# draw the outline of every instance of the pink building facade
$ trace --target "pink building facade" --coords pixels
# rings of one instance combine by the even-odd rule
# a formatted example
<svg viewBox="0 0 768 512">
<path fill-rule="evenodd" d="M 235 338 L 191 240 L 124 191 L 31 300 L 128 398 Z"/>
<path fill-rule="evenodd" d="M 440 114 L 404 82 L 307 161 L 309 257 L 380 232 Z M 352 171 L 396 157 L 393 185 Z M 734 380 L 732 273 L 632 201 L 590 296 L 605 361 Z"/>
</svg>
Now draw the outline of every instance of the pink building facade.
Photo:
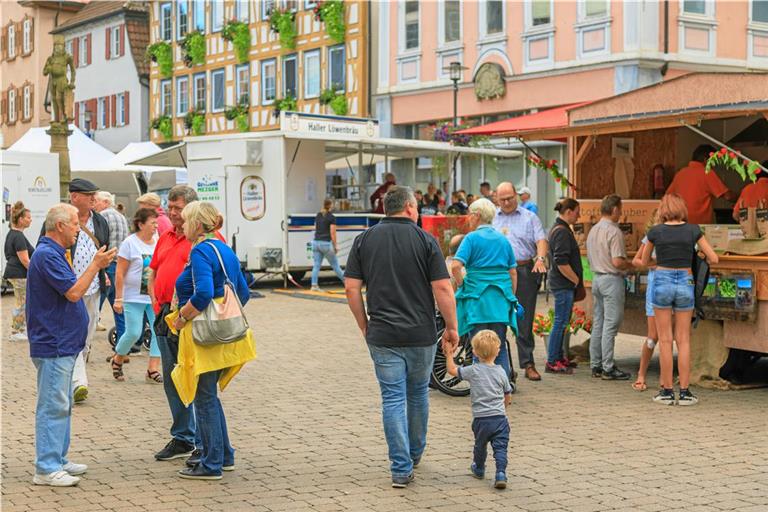
<svg viewBox="0 0 768 512">
<path fill-rule="evenodd" d="M 446 68 L 455 61 L 466 67 L 458 84 L 458 116 L 464 123 L 480 124 L 557 106 L 590 101 L 622 93 L 693 71 L 765 71 L 768 67 L 768 2 L 751 0 L 716 2 L 712 0 L 689 1 L 591 0 L 565 1 L 544 0 L 502 1 L 441 0 L 385 2 L 377 4 L 374 39 L 378 41 L 373 81 L 373 102 L 376 116 L 391 127 L 391 135 L 422 138 L 431 137 L 431 124 L 453 120 L 453 86 Z M 550 202 L 560 193 L 527 169 L 523 158 L 505 162 L 462 162 L 459 180 L 460 188 L 476 193 L 480 182 L 508 180 L 531 187 L 538 202 Z M 410 169 L 404 161 L 398 171 L 402 181 L 421 187 L 446 175 L 429 169 L 430 162 L 414 162 Z M 566 152 L 562 145 L 545 145 L 536 149 L 546 157 L 565 161 Z"/>
</svg>

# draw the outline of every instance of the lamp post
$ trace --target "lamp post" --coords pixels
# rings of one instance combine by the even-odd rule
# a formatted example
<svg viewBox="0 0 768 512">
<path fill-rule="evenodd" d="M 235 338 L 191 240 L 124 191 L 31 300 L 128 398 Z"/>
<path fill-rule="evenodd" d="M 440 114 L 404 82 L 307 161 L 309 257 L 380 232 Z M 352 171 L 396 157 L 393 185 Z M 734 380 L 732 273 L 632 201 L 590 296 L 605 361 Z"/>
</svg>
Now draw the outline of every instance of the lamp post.
<svg viewBox="0 0 768 512">
<path fill-rule="evenodd" d="M 453 127 L 458 128 L 458 115 L 457 111 L 458 93 L 458 82 L 462 79 L 463 71 L 467 69 L 459 61 L 453 61 L 443 70 L 448 72 L 450 80 L 453 82 Z M 457 190 L 457 177 L 456 166 L 458 158 L 454 156 L 452 165 L 453 181 L 453 190 Z"/>
</svg>

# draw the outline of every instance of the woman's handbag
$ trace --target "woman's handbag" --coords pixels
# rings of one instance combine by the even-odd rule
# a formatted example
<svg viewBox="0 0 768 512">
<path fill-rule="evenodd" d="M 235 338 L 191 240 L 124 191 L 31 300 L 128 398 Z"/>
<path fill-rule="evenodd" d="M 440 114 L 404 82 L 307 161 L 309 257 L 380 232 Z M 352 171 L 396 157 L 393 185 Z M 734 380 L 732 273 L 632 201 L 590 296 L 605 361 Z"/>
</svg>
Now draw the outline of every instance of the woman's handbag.
<svg viewBox="0 0 768 512">
<path fill-rule="evenodd" d="M 214 244 L 210 243 L 217 256 L 225 277 L 223 301 L 219 303 L 213 299 L 201 314 L 192 319 L 192 339 L 199 345 L 206 346 L 237 341 L 243 338 L 249 329 L 249 325 L 244 313 L 242 305 L 235 291 L 234 285 L 228 275 L 221 254 Z"/>
</svg>

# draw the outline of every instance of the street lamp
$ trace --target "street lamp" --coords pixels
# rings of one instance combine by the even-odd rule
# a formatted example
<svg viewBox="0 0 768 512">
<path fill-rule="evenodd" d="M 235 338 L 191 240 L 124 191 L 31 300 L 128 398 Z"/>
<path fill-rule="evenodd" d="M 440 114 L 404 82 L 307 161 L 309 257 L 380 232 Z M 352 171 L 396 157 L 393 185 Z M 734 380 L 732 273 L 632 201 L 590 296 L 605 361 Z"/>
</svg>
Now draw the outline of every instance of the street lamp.
<svg viewBox="0 0 768 512">
<path fill-rule="evenodd" d="M 453 127 L 457 129 L 458 125 L 457 101 L 458 99 L 458 82 L 462 79 L 463 71 L 469 68 L 463 66 L 459 61 L 451 61 L 448 66 L 443 68 L 443 70 L 448 72 L 450 80 L 453 82 Z M 453 162 L 453 190 L 457 190 L 457 174 L 456 169 L 457 157 L 454 157 Z"/>
</svg>

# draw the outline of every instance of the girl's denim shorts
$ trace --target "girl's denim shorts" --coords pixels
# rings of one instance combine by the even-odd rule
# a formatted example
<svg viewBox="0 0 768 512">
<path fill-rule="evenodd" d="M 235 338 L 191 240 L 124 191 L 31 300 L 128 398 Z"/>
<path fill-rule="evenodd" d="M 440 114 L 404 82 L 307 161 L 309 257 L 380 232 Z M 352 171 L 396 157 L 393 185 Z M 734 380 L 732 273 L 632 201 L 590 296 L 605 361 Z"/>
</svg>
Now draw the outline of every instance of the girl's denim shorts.
<svg viewBox="0 0 768 512">
<path fill-rule="evenodd" d="M 672 309 L 675 311 L 690 311 L 694 309 L 694 281 L 690 270 L 686 269 L 666 270 L 668 269 L 656 269 L 653 281 L 653 295 L 652 304 L 655 309 Z"/>
</svg>

